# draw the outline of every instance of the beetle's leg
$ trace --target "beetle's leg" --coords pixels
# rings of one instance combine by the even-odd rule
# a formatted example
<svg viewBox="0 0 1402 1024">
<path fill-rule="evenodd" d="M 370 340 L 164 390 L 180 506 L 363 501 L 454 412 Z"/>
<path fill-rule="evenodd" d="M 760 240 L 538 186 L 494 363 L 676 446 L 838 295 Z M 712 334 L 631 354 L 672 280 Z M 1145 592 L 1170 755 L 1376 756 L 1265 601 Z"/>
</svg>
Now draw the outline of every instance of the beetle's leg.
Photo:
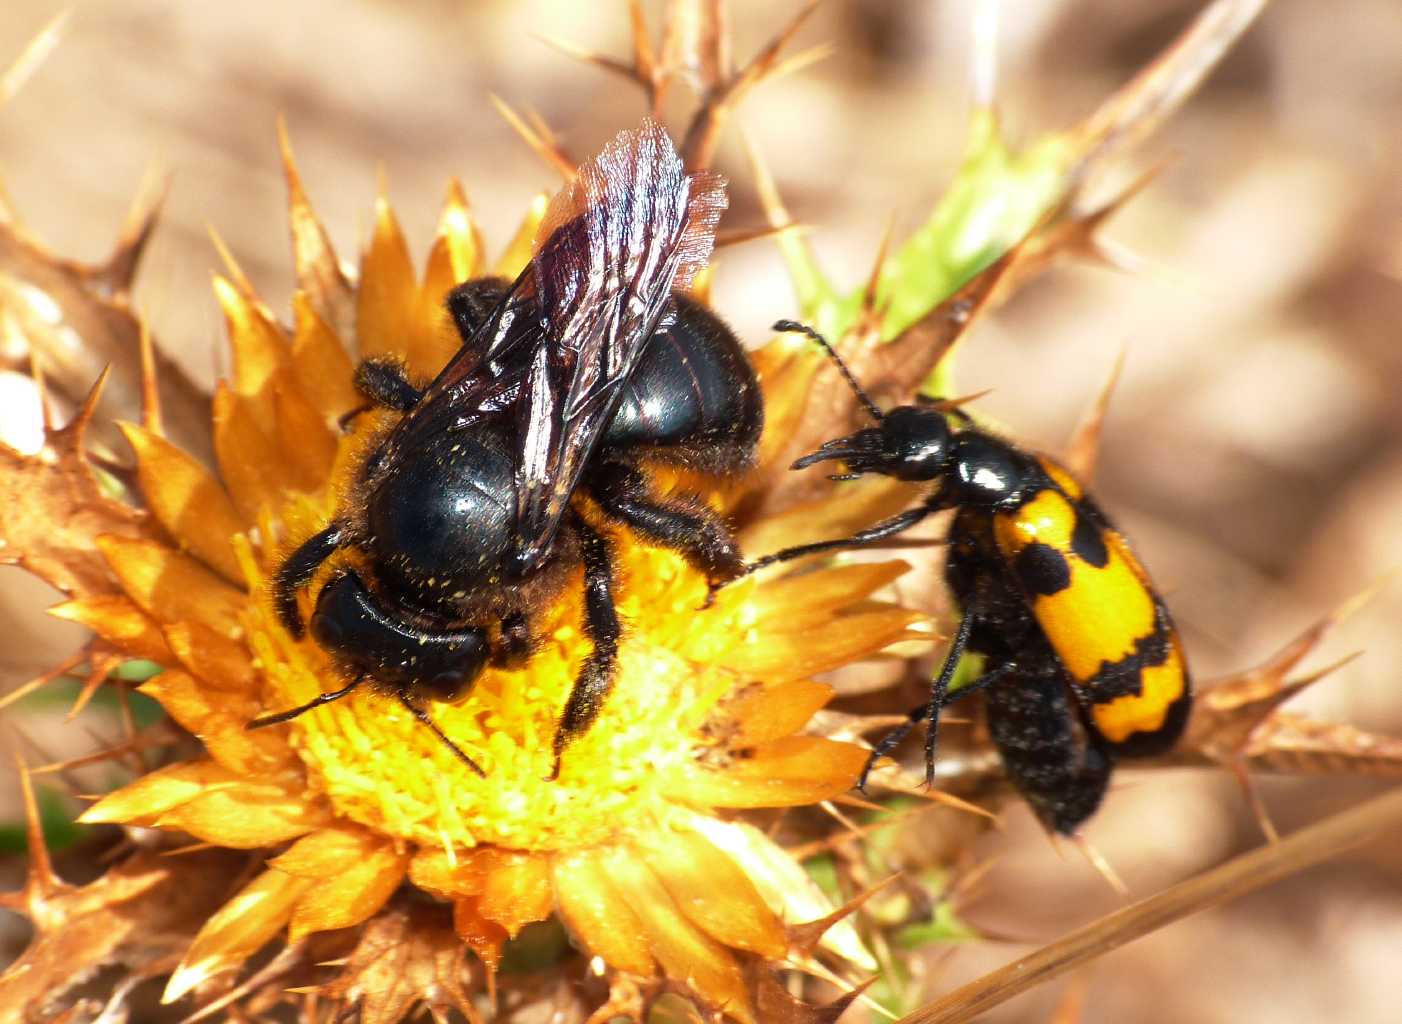
<svg viewBox="0 0 1402 1024">
<path fill-rule="evenodd" d="M 356 389 L 370 401 L 342 415 L 338 422 L 342 430 L 346 430 L 357 417 L 375 407 L 382 407 L 405 413 L 413 408 L 422 397 L 422 391 L 411 384 L 401 363 L 388 359 L 373 358 L 362 361 L 356 369 L 353 380 Z"/>
<path fill-rule="evenodd" d="M 283 625 L 294 639 L 299 639 L 304 635 L 305 627 L 300 617 L 296 597 L 297 591 L 308 584 L 322 564 L 344 541 L 347 531 L 343 524 L 334 522 L 325 529 L 309 538 L 283 562 L 276 575 L 273 588 L 275 610 Z"/>
<path fill-rule="evenodd" d="M 548 780 L 558 778 L 562 753 L 568 744 L 588 730 L 597 717 L 611 689 L 621 630 L 613 598 L 613 573 L 612 556 L 606 540 L 586 524 L 576 518 L 575 527 L 580 537 L 584 575 L 585 606 L 583 624 L 585 633 L 593 643 L 593 648 L 574 683 L 559 722 L 553 743 L 554 761 Z"/>
<path fill-rule="evenodd" d="M 907 510 L 847 537 L 795 546 L 783 549 L 745 564 L 744 571 L 746 575 L 771 565 L 825 552 L 856 548 L 883 540 L 909 529 L 940 509 L 932 504 L 924 504 Z"/>
<path fill-rule="evenodd" d="M 706 576 L 712 590 L 744 574 L 746 567 L 733 537 L 720 516 L 698 500 L 673 499 L 666 503 L 650 495 L 645 477 L 638 469 L 620 462 L 605 462 L 590 474 L 588 489 L 606 513 L 624 523 L 651 543 L 677 551 Z"/>
<path fill-rule="evenodd" d="M 875 746 L 859 778 L 857 788 L 864 791 L 868 777 L 880 758 L 885 756 L 910 733 L 920 721 L 928 722 L 925 752 L 927 785 L 933 785 L 935 755 L 940 714 L 943 706 L 950 702 L 948 688 L 966 647 L 975 615 L 972 609 L 966 609 L 952 640 L 943 666 L 931 684 L 929 698 L 926 703 L 912 710 L 906 722 L 883 737 Z M 981 678 L 972 685 L 982 688 L 995 680 Z M 984 675 L 1003 674 L 1007 666 L 1001 666 Z M 956 697 L 962 697 L 969 688 L 965 686 Z"/>
</svg>

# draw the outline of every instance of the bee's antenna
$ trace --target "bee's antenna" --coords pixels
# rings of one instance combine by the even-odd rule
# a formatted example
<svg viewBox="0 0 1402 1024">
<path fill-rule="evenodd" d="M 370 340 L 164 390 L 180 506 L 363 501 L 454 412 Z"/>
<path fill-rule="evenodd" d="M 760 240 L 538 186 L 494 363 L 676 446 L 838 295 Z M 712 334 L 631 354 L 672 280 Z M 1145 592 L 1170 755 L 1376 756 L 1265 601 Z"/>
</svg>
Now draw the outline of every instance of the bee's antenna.
<svg viewBox="0 0 1402 1024">
<path fill-rule="evenodd" d="M 429 728 L 452 752 L 459 760 L 480 777 L 485 778 L 487 774 L 479 765 L 456 745 L 429 716 L 426 710 L 413 702 L 404 690 L 396 690 L 396 696 L 404 708 L 410 712 L 418 721 Z"/>
<path fill-rule="evenodd" d="M 338 690 L 321 694 L 309 702 L 290 710 L 257 718 L 245 724 L 245 730 L 250 731 L 290 721 L 313 709 L 343 698 L 352 693 L 368 677 L 364 672 L 354 678 L 349 684 Z"/>
<path fill-rule="evenodd" d="M 858 399 L 873 419 L 879 422 L 884 419 L 884 414 L 857 381 L 844 361 L 827 340 L 813 328 L 792 320 L 782 319 L 772 324 L 772 330 L 779 332 L 804 334 L 820 346 L 832 360 Z"/>
</svg>

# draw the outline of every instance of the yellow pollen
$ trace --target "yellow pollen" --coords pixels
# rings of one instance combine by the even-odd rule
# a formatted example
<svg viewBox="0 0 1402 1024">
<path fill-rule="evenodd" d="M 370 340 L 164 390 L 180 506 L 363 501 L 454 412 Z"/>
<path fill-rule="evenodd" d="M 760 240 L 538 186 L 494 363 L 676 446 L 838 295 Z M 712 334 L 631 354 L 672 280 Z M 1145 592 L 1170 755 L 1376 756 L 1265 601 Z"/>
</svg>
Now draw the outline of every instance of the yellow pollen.
<svg viewBox="0 0 1402 1024">
<path fill-rule="evenodd" d="M 424 706 L 437 726 L 487 773 L 478 777 L 393 697 L 367 688 L 333 704 L 308 712 L 288 725 L 291 742 L 307 766 L 310 785 L 327 796 L 336 812 L 382 833 L 423 846 L 467 848 L 484 842 L 527 851 L 577 848 L 607 841 L 628 825 L 664 813 L 666 784 L 695 762 L 699 748 L 711 743 L 699 729 L 717 703 L 744 682 L 728 671 L 690 661 L 676 653 L 673 637 L 715 631 L 717 643 L 736 634 L 738 613 L 699 610 L 705 593 L 705 579 L 676 555 L 620 539 L 617 602 L 625 629 L 611 695 L 594 727 L 566 750 L 559 780 L 547 781 L 553 758 L 552 743 L 558 717 L 590 645 L 577 626 L 580 604 L 575 585 L 536 627 L 543 641 L 523 669 L 485 671 L 465 700 L 454 706 L 429 701 Z M 250 636 L 264 669 L 264 705 L 270 710 L 295 706 L 345 684 L 313 641 L 292 642 L 278 624 L 268 601 L 257 601 L 250 615 Z"/>
</svg>

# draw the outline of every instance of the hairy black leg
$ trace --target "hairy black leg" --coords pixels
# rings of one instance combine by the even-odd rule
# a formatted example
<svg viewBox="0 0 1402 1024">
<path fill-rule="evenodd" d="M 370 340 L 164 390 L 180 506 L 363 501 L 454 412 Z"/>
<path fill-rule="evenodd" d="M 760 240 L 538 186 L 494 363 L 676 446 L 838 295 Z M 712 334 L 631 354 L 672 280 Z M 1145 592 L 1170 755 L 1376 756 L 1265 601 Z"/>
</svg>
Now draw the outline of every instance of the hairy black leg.
<svg viewBox="0 0 1402 1024">
<path fill-rule="evenodd" d="M 309 583 L 318 569 L 341 544 L 347 532 L 342 523 L 333 523 L 307 540 L 286 559 L 278 570 L 274 583 L 274 604 L 278 617 L 294 639 L 301 639 L 305 632 L 305 626 L 300 617 L 296 597 L 297 591 Z"/>
<path fill-rule="evenodd" d="M 621 630 L 614 602 L 612 557 L 606 540 L 576 517 L 575 524 L 580 537 L 584 572 L 585 609 L 583 625 L 585 634 L 593 641 L 593 648 L 574 683 L 559 722 L 553 743 L 554 761 L 548 780 L 558 779 L 562 753 L 568 744 L 588 730 L 597 717 L 611 689 Z"/>
<path fill-rule="evenodd" d="M 885 539 L 909 529 L 940 509 L 932 505 L 921 505 L 903 512 L 847 537 L 786 548 L 762 557 L 745 565 L 745 574 L 752 573 L 767 566 L 829 551 L 856 548 Z"/>
<path fill-rule="evenodd" d="M 925 749 L 927 786 L 933 784 L 938 725 L 941 709 L 948 701 L 948 688 L 966 647 L 973 622 L 973 612 L 967 608 L 953 637 L 942 668 L 931 684 L 929 700 L 925 704 L 911 711 L 907 722 L 888 733 L 875 745 L 859 778 L 857 788 L 864 792 L 868 777 L 880 758 L 885 756 L 908 735 L 920 721 L 928 722 Z M 987 685 L 981 678 L 974 685 Z"/>
<path fill-rule="evenodd" d="M 719 516 L 698 501 L 667 503 L 652 497 L 645 478 L 636 468 L 620 463 L 602 463 L 589 476 L 589 490 L 605 512 L 623 522 L 653 544 L 677 551 L 706 576 L 713 589 L 743 574 L 746 568 L 733 537 Z"/>
<path fill-rule="evenodd" d="M 340 416 L 339 425 L 343 431 L 359 416 L 374 407 L 382 407 L 405 413 L 415 406 L 422 396 L 422 391 L 414 387 L 407 378 L 402 365 L 392 360 L 384 359 L 368 359 L 361 362 L 355 371 L 354 384 L 358 391 L 371 401 Z"/>
<path fill-rule="evenodd" d="M 402 705 L 421 723 L 429 728 L 454 754 L 458 759 L 480 777 L 486 778 L 485 771 L 453 742 L 430 717 L 425 709 L 413 702 L 408 693 L 402 689 L 396 691 L 396 696 Z"/>
<path fill-rule="evenodd" d="M 491 313 L 510 288 L 510 283 L 503 278 L 486 278 L 463 283 L 452 290 L 447 297 L 446 303 L 464 345 L 470 343 L 478 328 L 487 321 Z"/>
<path fill-rule="evenodd" d="M 908 714 L 908 721 L 882 738 L 864 768 L 857 787 L 864 790 L 867 778 L 881 756 L 885 756 L 910 734 L 915 726 L 930 717 L 930 703 L 926 701 L 912 709 Z M 1018 668 L 1017 663 L 1005 663 L 985 673 L 972 682 L 947 695 L 940 705 L 942 709 L 974 693 L 981 691 L 1006 678 Z M 932 770 L 933 757 L 927 765 L 927 783 Z"/>
<path fill-rule="evenodd" d="M 245 730 L 249 731 L 290 721 L 313 709 L 341 699 L 349 695 L 367 679 L 366 673 L 360 673 L 349 684 L 338 690 L 324 693 L 301 706 L 282 712 L 257 718 L 245 724 Z"/>
</svg>

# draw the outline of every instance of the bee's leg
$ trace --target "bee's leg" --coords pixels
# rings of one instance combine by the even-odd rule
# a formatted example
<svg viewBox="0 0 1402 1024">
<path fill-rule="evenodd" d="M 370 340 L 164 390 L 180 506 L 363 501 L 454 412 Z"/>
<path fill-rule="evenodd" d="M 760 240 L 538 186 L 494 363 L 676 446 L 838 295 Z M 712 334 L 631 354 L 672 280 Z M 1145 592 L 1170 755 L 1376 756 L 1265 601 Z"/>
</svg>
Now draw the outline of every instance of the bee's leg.
<svg viewBox="0 0 1402 1024">
<path fill-rule="evenodd" d="M 325 529 L 309 538 L 284 561 L 278 570 L 273 585 L 274 606 L 279 619 L 293 638 L 300 639 L 306 631 L 297 606 L 297 591 L 308 584 L 322 564 L 345 541 L 347 530 L 343 524 L 334 522 Z"/>
<path fill-rule="evenodd" d="M 500 628 L 501 635 L 500 650 L 496 660 L 501 666 L 509 668 L 519 668 L 529 659 L 531 652 L 531 639 L 528 618 L 522 613 L 516 612 L 502 618 Z"/>
<path fill-rule="evenodd" d="M 593 649 L 575 680 L 559 722 L 553 744 L 554 761 L 548 780 L 558 778 L 562 753 L 569 743 L 587 731 L 596 719 L 611 689 L 621 630 L 614 602 L 612 554 L 606 540 L 586 524 L 576 518 L 574 524 L 580 538 L 584 575 L 585 606 L 583 624 L 585 633 L 593 643 Z"/>
<path fill-rule="evenodd" d="M 651 543 L 677 551 L 706 576 L 712 590 L 744 574 L 746 567 L 733 537 L 720 516 L 697 499 L 676 498 L 663 502 L 650 494 L 644 475 L 635 467 L 619 462 L 605 462 L 592 471 L 588 481 L 589 491 L 607 514 L 621 521 Z"/>
<path fill-rule="evenodd" d="M 413 408 L 422 397 L 422 391 L 411 384 L 407 377 L 402 363 L 389 359 L 373 358 L 362 361 L 356 369 L 353 380 L 356 389 L 370 401 L 340 416 L 339 425 L 344 432 L 359 415 L 377 406 L 405 413 Z"/>
<path fill-rule="evenodd" d="M 464 346 L 474 346 L 480 353 L 481 346 L 477 334 L 482 325 L 486 323 L 497 306 L 510 290 L 512 284 L 504 278 L 489 277 L 471 280 L 458 285 L 447 295 L 446 304 Z"/>
</svg>

